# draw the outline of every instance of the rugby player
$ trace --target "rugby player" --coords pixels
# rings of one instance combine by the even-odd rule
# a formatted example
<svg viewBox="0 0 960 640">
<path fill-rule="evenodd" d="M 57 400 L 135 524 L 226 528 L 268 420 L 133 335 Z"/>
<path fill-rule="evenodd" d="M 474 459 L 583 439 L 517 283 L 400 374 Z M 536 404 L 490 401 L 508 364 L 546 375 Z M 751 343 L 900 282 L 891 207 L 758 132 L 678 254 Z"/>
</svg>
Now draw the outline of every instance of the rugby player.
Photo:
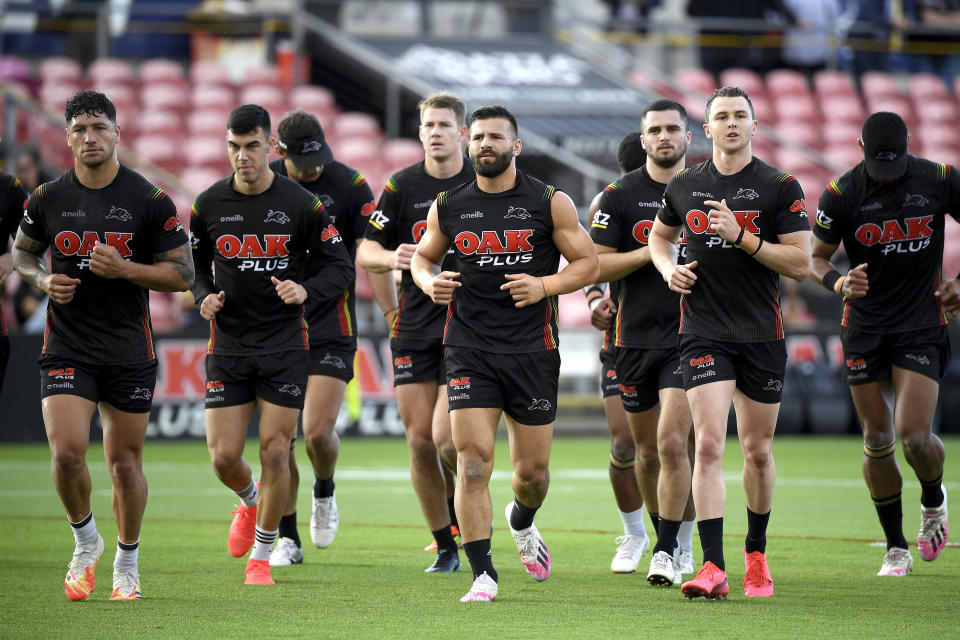
<svg viewBox="0 0 960 640">
<path fill-rule="evenodd" d="M 17 177 L 0 172 L 0 288 L 13 269 L 12 256 L 8 248 L 9 243 L 8 238 L 14 239 L 25 207 L 28 194 Z M 3 318 L 2 305 L 0 303 L 0 392 L 2 392 L 6 369 L 10 353 L 10 346 L 6 324 Z"/>
</svg>

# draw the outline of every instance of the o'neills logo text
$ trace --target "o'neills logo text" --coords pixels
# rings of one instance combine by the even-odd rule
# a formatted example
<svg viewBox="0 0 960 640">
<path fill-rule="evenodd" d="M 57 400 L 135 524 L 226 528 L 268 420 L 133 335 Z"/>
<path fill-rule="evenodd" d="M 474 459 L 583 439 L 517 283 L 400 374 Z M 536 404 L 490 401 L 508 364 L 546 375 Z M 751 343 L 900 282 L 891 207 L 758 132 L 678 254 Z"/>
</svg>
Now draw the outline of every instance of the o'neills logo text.
<svg viewBox="0 0 960 640">
<path fill-rule="evenodd" d="M 216 243 L 216 249 L 225 258 L 242 260 L 237 268 L 242 271 L 249 269 L 256 271 L 272 271 L 276 269 L 285 269 L 288 265 L 288 253 L 287 244 L 291 238 L 289 234 L 264 235 L 262 239 L 254 234 L 246 234 L 241 237 L 229 234 L 218 237 Z"/>
<path fill-rule="evenodd" d="M 507 230 L 502 232 L 492 231 L 484 231 L 477 233 L 470 231 L 463 231 L 457 234 L 454 243 L 458 251 L 465 255 L 478 255 L 477 264 L 481 266 L 504 266 L 530 262 L 532 258 L 533 246 L 531 240 L 533 229 Z"/>
</svg>

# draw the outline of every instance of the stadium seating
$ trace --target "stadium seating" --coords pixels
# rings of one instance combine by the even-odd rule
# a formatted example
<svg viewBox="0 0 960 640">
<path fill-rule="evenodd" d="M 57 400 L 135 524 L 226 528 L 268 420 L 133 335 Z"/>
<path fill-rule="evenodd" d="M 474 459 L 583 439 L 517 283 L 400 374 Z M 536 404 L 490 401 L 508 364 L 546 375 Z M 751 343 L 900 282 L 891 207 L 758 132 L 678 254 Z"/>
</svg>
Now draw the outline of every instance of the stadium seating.
<svg viewBox="0 0 960 640">
<path fill-rule="evenodd" d="M 734 68 L 725 70 L 720 73 L 720 82 L 721 86 L 739 87 L 749 94 L 751 101 L 755 95 L 766 97 L 767 93 L 767 88 L 761 75 L 752 69 L 744 69 Z"/>
<path fill-rule="evenodd" d="M 92 62 L 87 71 L 88 78 L 93 85 L 118 84 L 126 84 L 132 86 L 136 85 L 137 81 L 131 64 L 124 60 L 112 58 L 98 58 Z"/>
<path fill-rule="evenodd" d="M 765 79 L 767 94 L 771 96 L 781 97 L 794 96 L 811 96 L 811 90 L 806 78 L 802 73 L 788 69 L 778 69 L 770 71 L 766 74 Z"/>
<path fill-rule="evenodd" d="M 81 84 L 84 80 L 84 74 L 81 65 L 76 61 L 70 58 L 56 56 L 43 59 L 39 66 L 39 78 L 41 82 L 45 84 L 66 83 L 77 85 Z"/>
<path fill-rule="evenodd" d="M 182 65 L 175 61 L 164 58 L 155 58 L 144 61 L 141 65 L 139 72 L 140 81 L 142 84 L 167 83 L 182 84 L 188 82 Z"/>
</svg>

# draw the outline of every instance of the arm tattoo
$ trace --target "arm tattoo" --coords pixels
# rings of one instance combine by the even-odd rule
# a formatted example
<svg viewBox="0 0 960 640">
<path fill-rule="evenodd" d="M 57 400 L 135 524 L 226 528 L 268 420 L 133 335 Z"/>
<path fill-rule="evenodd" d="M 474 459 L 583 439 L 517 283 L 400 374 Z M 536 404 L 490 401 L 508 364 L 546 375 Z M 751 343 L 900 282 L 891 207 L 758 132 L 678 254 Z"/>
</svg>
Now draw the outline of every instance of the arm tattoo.
<svg viewBox="0 0 960 640">
<path fill-rule="evenodd" d="M 163 253 L 158 254 L 154 254 L 153 259 L 155 264 L 163 262 L 168 263 L 181 278 L 188 288 L 193 285 L 195 273 L 190 243 L 187 242 Z"/>
<path fill-rule="evenodd" d="M 25 235 L 22 231 L 18 230 L 12 253 L 13 266 L 23 279 L 38 289 L 42 289 L 42 280 L 48 275 L 41 256 L 47 247 L 47 243 L 35 240 Z"/>
</svg>

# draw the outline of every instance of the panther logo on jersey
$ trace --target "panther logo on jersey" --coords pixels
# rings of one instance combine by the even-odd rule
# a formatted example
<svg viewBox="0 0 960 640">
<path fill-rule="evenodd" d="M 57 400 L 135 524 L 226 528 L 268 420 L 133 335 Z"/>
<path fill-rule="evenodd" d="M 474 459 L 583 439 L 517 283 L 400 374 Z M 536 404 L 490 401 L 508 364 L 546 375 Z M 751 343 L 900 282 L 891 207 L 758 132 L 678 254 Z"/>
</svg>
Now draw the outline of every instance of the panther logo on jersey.
<svg viewBox="0 0 960 640">
<path fill-rule="evenodd" d="M 276 390 L 281 393 L 285 393 L 295 397 L 298 397 L 302 395 L 302 390 L 298 385 L 292 384 L 284 384 Z"/>
<path fill-rule="evenodd" d="M 906 194 L 906 198 L 903 207 L 907 207 L 912 206 L 922 207 L 926 206 L 929 202 L 929 200 L 923 196 L 919 194 Z"/>
<path fill-rule="evenodd" d="M 753 200 L 759 197 L 759 194 L 755 190 L 748 188 L 738 188 L 737 194 L 732 198 L 732 200 L 744 198 L 743 199 Z"/>
<path fill-rule="evenodd" d="M 264 221 L 265 222 L 275 222 L 281 224 L 285 224 L 291 221 L 285 212 L 279 211 L 269 210 Z"/>
<path fill-rule="evenodd" d="M 335 201 L 332 197 L 326 194 L 316 196 L 321 200 L 321 202 L 326 210 L 332 207 Z"/>
<path fill-rule="evenodd" d="M 108 213 L 105 217 L 107 219 L 111 219 L 120 221 L 125 222 L 131 220 L 132 216 L 126 209 L 114 206 L 110 206 L 110 209 Z"/>
<path fill-rule="evenodd" d="M 533 216 L 523 207 L 509 206 L 507 213 L 504 215 L 504 219 L 509 218 L 516 218 L 522 220 L 524 220 Z"/>
<path fill-rule="evenodd" d="M 552 404 L 546 399 L 536 399 L 532 398 L 532 404 L 526 409 L 529 411 L 539 410 L 544 411 L 548 411 L 552 408 Z"/>
</svg>

